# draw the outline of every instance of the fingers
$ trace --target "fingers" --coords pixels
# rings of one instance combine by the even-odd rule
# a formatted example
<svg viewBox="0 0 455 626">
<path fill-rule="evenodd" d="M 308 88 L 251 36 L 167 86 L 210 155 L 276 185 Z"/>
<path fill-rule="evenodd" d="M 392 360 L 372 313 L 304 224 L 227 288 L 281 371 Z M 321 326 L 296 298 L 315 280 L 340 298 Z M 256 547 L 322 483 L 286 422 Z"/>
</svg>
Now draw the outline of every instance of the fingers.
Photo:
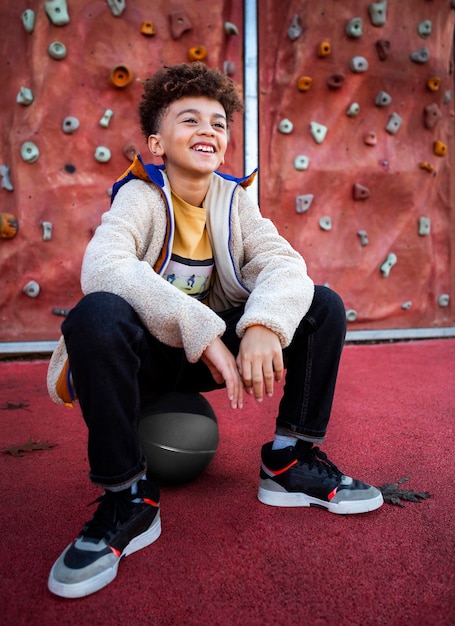
<svg viewBox="0 0 455 626">
<path fill-rule="evenodd" d="M 283 357 L 280 343 L 276 335 L 264 327 L 252 327 L 243 338 L 237 359 L 237 365 L 242 378 L 245 391 L 259 402 L 263 400 L 264 392 L 268 398 L 274 395 L 274 383 L 282 380 L 284 368 Z"/>
</svg>

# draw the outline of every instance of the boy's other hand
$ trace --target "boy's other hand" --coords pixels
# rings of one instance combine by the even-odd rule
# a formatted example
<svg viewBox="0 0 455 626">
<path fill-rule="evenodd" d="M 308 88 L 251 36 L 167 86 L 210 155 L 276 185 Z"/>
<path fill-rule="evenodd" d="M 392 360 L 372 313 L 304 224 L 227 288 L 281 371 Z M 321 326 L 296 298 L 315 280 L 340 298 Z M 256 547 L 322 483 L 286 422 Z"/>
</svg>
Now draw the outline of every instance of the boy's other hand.
<svg viewBox="0 0 455 626">
<path fill-rule="evenodd" d="M 284 368 L 282 350 L 278 336 L 265 326 L 257 325 L 248 328 L 241 341 L 237 360 L 237 364 L 245 389 L 249 395 L 253 395 L 258 402 L 262 401 L 264 387 L 267 396 L 272 397 L 274 389 L 274 381 L 281 381 Z"/>
<path fill-rule="evenodd" d="M 206 348 L 201 357 L 201 359 L 209 369 L 215 381 L 220 384 L 225 383 L 228 397 L 232 409 L 243 408 L 243 384 L 238 371 L 235 358 L 225 345 L 220 338 L 217 338 Z"/>
</svg>

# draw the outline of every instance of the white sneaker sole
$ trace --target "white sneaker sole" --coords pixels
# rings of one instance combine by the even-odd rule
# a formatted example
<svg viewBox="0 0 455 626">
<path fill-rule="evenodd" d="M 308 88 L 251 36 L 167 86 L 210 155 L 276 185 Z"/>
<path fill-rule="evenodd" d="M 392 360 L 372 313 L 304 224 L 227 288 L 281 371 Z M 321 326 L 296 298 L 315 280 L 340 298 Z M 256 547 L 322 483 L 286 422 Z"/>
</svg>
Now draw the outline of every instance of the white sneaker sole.
<svg viewBox="0 0 455 626">
<path fill-rule="evenodd" d="M 284 491 L 272 491 L 260 485 L 258 492 L 258 497 L 259 501 L 270 506 L 283 507 L 313 507 L 322 508 L 332 513 L 345 515 L 346 514 L 356 514 L 368 512 L 375 510 L 382 506 L 383 502 L 382 494 L 378 491 L 378 495 L 372 498 L 361 500 L 344 501 L 337 503 L 327 502 L 303 493 L 295 493 Z"/>
<path fill-rule="evenodd" d="M 48 587 L 51 592 L 61 597 L 68 598 L 78 598 L 87 596 L 102 589 L 110 583 L 116 578 L 119 564 L 122 559 L 147 546 L 157 540 L 161 533 L 161 524 L 159 510 L 152 524 L 145 532 L 131 540 L 115 563 L 111 567 L 88 579 L 83 581 L 72 583 L 65 583 L 57 581 L 54 576 L 55 563 L 51 570 L 48 581 Z"/>
</svg>

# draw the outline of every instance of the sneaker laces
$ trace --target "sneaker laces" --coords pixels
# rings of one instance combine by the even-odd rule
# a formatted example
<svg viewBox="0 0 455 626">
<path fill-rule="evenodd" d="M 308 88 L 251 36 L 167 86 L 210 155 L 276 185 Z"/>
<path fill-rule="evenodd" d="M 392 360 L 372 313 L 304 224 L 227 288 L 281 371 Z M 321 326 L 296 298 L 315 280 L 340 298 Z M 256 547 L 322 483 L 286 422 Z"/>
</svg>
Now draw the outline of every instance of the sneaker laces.
<svg viewBox="0 0 455 626">
<path fill-rule="evenodd" d="M 137 504 L 133 502 L 133 498 L 129 489 L 119 492 L 113 492 L 108 490 L 102 495 L 87 505 L 90 506 L 99 502 L 98 508 L 90 521 L 86 523 L 81 533 L 84 537 L 98 539 L 102 539 L 109 533 L 115 532 L 118 524 L 124 522 L 130 517 L 132 508 Z"/>
<path fill-rule="evenodd" d="M 344 474 L 340 471 L 334 463 L 330 461 L 325 453 L 321 451 L 319 447 L 314 446 L 303 456 L 299 460 L 308 464 L 310 470 L 315 466 L 320 474 L 326 473 L 330 479 L 334 476 L 339 480 L 341 480 Z"/>
</svg>

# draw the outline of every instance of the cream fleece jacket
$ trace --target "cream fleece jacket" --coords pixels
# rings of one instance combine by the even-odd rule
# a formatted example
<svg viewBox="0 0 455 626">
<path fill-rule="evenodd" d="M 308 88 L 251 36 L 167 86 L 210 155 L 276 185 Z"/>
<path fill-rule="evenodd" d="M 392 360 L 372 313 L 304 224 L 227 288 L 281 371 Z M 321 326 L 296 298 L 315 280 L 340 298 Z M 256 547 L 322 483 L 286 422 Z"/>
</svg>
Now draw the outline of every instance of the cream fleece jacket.
<svg viewBox="0 0 455 626">
<path fill-rule="evenodd" d="M 225 324 L 216 312 L 246 302 L 245 311 L 237 326 L 237 333 L 241 338 L 249 326 L 258 324 L 266 326 L 277 334 L 283 348 L 289 344 L 299 323 L 310 307 L 314 291 L 313 281 L 308 277 L 305 261 L 278 232 L 272 222 L 261 215 L 257 205 L 237 180 L 214 173 L 206 198 L 207 226 L 215 260 L 216 275 L 208 306 L 180 291 L 163 278 L 172 250 L 174 224 L 169 182 L 163 169 L 155 168 L 154 182 L 133 178 L 118 188 L 109 211 L 102 216 L 102 220 L 86 250 L 82 264 L 81 285 L 84 294 L 100 291 L 111 292 L 125 299 L 135 310 L 150 333 L 166 345 L 183 348 L 189 361 L 196 362 L 210 343 L 225 332 Z M 51 359 L 48 372 L 48 391 L 53 401 L 62 404 L 54 386 L 67 357 L 64 341 L 61 337 Z"/>
</svg>

